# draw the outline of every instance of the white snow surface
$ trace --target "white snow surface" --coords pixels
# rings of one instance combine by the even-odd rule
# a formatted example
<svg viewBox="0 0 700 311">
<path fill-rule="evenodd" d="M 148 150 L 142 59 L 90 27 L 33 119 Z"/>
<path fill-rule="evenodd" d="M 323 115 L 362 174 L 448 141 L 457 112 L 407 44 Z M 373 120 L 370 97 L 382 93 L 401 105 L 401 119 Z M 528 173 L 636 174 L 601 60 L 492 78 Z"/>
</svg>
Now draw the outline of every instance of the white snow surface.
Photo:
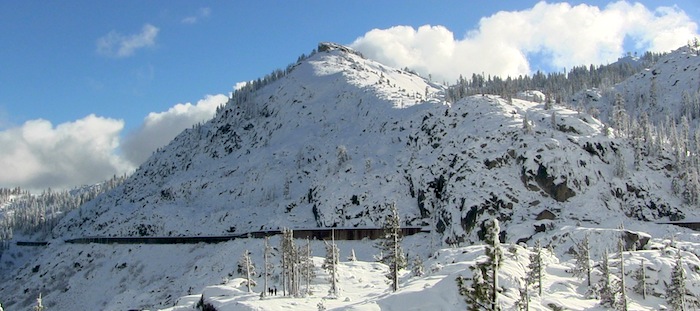
<svg viewBox="0 0 700 311">
<path fill-rule="evenodd" d="M 568 250 L 588 232 L 595 261 L 607 247 L 614 262 L 619 225 L 650 240 L 642 250 L 624 252 L 628 275 L 645 257 L 656 294 L 662 294 L 677 252 L 683 252 L 690 292 L 700 296 L 698 232 L 656 222 L 689 218 L 700 219 L 697 207 L 688 206 L 671 192 L 670 157 L 646 158 L 638 169 L 633 168 L 633 147 L 627 140 L 603 135 L 603 124 L 591 116 L 558 106 L 546 111 L 543 104 L 517 99 L 510 102 L 496 96 L 473 96 L 454 103 L 444 102 L 444 87 L 407 72 L 388 67 L 340 49 L 330 49 L 296 64 L 289 74 L 255 92 L 241 103 L 230 102 L 211 121 L 185 131 L 156 153 L 123 184 L 68 215 L 54 230 L 52 243 L 43 250 L 13 246 L 0 257 L 0 302 L 7 310 L 28 309 L 40 291 L 47 310 L 71 310 L 76 306 L 97 310 L 153 309 L 191 310 L 202 295 L 219 310 L 314 310 L 321 301 L 328 310 L 465 310 L 466 304 L 457 292 L 455 277 L 472 275 L 468 267 L 484 257 L 479 235 L 483 220 L 499 217 L 508 255 L 500 276 L 501 304 L 506 311 L 517 301 L 519 282 L 529 261 L 526 250 L 517 244 L 539 240 L 554 251 L 547 256 L 547 273 L 543 297 L 533 294 L 531 310 L 549 310 L 549 303 L 572 310 L 605 310 L 586 294 L 584 282 L 567 272 L 575 264 Z M 235 272 L 237 260 L 246 248 L 251 251 L 258 266 L 262 266 L 262 239 L 241 239 L 219 244 L 173 245 L 136 245 L 66 244 L 63 239 L 91 236 L 173 236 L 220 235 L 268 229 L 332 227 L 378 227 L 394 201 L 398 207 L 403 224 L 428 228 L 432 233 L 407 237 L 403 244 L 411 259 L 417 255 L 425 259 L 426 275 L 418 278 L 405 271 L 399 292 L 391 293 L 383 275 L 387 267 L 372 260 L 377 251 L 371 241 L 339 241 L 343 259 L 354 249 L 360 261 L 341 263 L 340 298 L 327 299 L 328 286 L 321 268 L 312 287 L 313 295 L 301 298 L 259 297 L 260 287 L 249 295 Z M 645 300 L 630 292 L 630 310 L 657 310 L 666 304 L 663 298 L 653 296 Z M 624 176 L 614 176 L 615 151 L 621 153 L 626 162 Z M 313 241 L 314 256 L 322 256 L 323 242 Z M 555 219 L 535 219 L 544 209 L 554 213 Z M 532 133 L 522 129 L 525 118 L 532 123 Z"/>
</svg>

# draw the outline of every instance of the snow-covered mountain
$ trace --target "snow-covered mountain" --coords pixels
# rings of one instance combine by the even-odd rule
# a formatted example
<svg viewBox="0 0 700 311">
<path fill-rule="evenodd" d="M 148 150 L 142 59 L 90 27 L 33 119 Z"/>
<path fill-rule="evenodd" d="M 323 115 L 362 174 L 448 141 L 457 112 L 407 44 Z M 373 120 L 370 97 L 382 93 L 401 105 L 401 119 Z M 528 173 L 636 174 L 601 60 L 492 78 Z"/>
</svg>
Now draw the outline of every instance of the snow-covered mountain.
<svg viewBox="0 0 700 311">
<path fill-rule="evenodd" d="M 684 115 L 693 123 L 700 115 L 700 63 L 698 55 L 700 51 L 692 47 L 684 46 L 673 52 L 660 56 L 653 66 L 645 69 L 611 88 L 594 90 L 587 90 L 579 94 L 572 99 L 573 102 L 581 102 L 588 108 L 594 108 L 600 111 L 602 119 L 606 119 L 610 116 L 616 94 L 620 94 L 627 112 L 634 118 L 639 118 L 642 113 L 646 114 L 654 124 L 667 122 L 667 118 L 678 123 Z"/>
<path fill-rule="evenodd" d="M 62 239 L 90 236 L 168 236 L 219 235 L 268 229 L 334 227 L 379 227 L 393 202 L 397 205 L 403 224 L 424 227 L 433 233 L 406 240 L 410 252 L 426 257 L 441 247 L 479 244 L 485 220 L 496 217 L 501 220 L 503 243 L 542 241 L 554 249 L 554 261 L 568 260 L 567 250 L 588 231 L 595 232 L 595 255 L 607 246 L 613 250 L 620 232 L 612 229 L 624 224 L 631 236 L 648 236 L 635 231 L 647 232 L 653 240 L 645 245 L 661 244 L 676 232 L 689 255 L 698 253 L 690 231 L 654 222 L 696 218 L 699 210 L 672 192 L 674 164 L 671 151 L 662 150 L 654 155 L 639 154 L 630 140 L 609 135 L 600 121 L 585 113 L 523 100 L 477 95 L 451 103 L 444 101 L 445 87 L 406 71 L 387 67 L 337 44 L 320 44 L 317 52 L 289 68 L 283 75 L 233 97 L 212 120 L 181 133 L 171 143 L 151 156 L 127 181 L 68 215 L 52 232 L 59 238 L 23 266 L 3 265 L 0 300 L 16 310 L 31 305 L 35 293 L 42 290 L 45 302 L 62 311 L 76 305 L 112 310 L 173 305 L 177 298 L 217 283 L 235 269 L 235 260 L 245 248 L 260 248 L 258 240 L 233 241 L 224 244 L 187 246 L 156 246 L 66 245 Z M 665 74 L 683 79 L 676 84 L 691 88 L 696 81 L 680 67 L 644 73 L 658 76 Z M 442 266 L 475 259 L 450 250 L 450 255 L 435 255 L 432 264 Z M 349 242 L 345 245 L 362 250 L 360 260 L 371 261 L 371 242 Z M 455 270 L 435 278 L 447 290 L 459 269 Z M 629 90 L 642 87 L 646 79 L 635 77 L 619 87 Z M 587 299 L 580 289 L 565 290 L 583 301 Z M 24 250 L 14 247 L 6 256 L 19 256 Z M 664 83 L 656 82 L 661 95 L 667 89 Z M 425 289 L 436 283 L 421 282 Z M 381 299 L 397 300 L 400 294 Z M 698 285 L 690 289 L 700 294 Z M 691 279 L 700 280 L 694 271 Z M 464 303 L 451 298 L 450 303 Z"/>
</svg>

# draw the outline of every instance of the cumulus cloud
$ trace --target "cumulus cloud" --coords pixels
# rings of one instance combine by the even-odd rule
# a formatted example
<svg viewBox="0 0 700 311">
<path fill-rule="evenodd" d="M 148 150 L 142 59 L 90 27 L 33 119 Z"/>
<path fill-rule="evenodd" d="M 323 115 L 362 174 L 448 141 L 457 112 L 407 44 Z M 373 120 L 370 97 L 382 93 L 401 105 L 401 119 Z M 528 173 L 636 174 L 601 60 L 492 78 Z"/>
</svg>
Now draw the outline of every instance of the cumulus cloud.
<svg viewBox="0 0 700 311">
<path fill-rule="evenodd" d="M 159 32 L 158 28 L 149 24 L 145 24 L 140 33 L 129 35 L 124 35 L 117 32 L 113 31 L 102 37 L 97 40 L 97 52 L 102 55 L 110 57 L 122 58 L 131 56 L 139 49 L 154 46 L 156 38 Z"/>
<path fill-rule="evenodd" d="M 31 120 L 21 125 L 0 130 L 0 165 L 2 172 L 0 176 L 0 187 L 18 187 L 38 191 L 48 188 L 59 189 L 70 189 L 80 185 L 91 184 L 103 181 L 114 175 L 121 175 L 132 171 L 158 148 L 165 145 L 183 130 L 197 123 L 210 119 L 215 113 L 217 106 L 227 103 L 228 97 L 224 95 L 208 95 L 194 105 L 188 103 L 175 105 L 166 111 L 157 113 L 150 113 L 138 129 L 126 135 L 125 141 L 119 141 L 124 129 L 124 121 L 90 115 L 76 121 L 59 124 L 55 126 L 49 121 L 41 119 Z"/>
<path fill-rule="evenodd" d="M 173 139 L 179 133 L 197 123 L 206 121 L 213 117 L 217 107 L 226 103 L 228 99 L 226 95 L 207 95 L 204 99 L 200 100 L 194 105 L 190 103 L 178 104 L 163 112 L 151 113 L 145 118 L 143 124 L 135 131 L 127 136 L 121 149 L 125 158 L 131 163 L 137 165 L 145 161 L 156 149 L 165 145 Z"/>
<path fill-rule="evenodd" d="M 484 73 L 502 76 L 514 76 L 531 73 L 531 58 L 535 55 L 542 57 L 541 62 L 556 69 L 570 68 L 575 65 L 602 64 L 614 61 L 623 54 L 625 40 L 631 40 L 637 49 L 657 51 L 668 51 L 680 47 L 697 34 L 697 24 L 683 11 L 675 7 L 661 7 L 651 10 L 639 3 L 631 4 L 625 1 L 619 1 L 602 8 L 585 4 L 573 6 L 566 3 L 552 3 L 540 2 L 530 9 L 519 11 L 503 11 L 481 19 L 477 28 L 467 32 L 463 38 L 456 40 L 453 32 L 442 26 L 423 25 L 417 29 L 409 26 L 398 26 L 387 29 L 373 29 L 357 39 L 350 45 L 368 57 L 396 67 L 408 67 L 425 75 L 430 74 L 439 80 L 455 81 L 460 74 L 469 76 L 473 73 Z"/>
<path fill-rule="evenodd" d="M 242 81 L 244 82 L 237 82 L 233 87 L 234 91 L 237 91 L 245 87 L 249 82 L 248 82 Z"/>
<path fill-rule="evenodd" d="M 50 187 L 61 189 L 102 181 L 115 174 L 122 174 L 131 170 L 132 166 L 118 157 L 115 152 L 119 144 L 119 134 L 124 126 L 124 121 L 90 115 L 77 121 L 60 124 L 54 127 L 50 121 L 40 119 L 28 121 L 20 126 L 0 131 L 0 167 L 4 168 L 0 178 L 0 187 L 11 187 L 18 186 L 29 189 L 42 189 Z"/>
<path fill-rule="evenodd" d="M 202 19 L 208 18 L 209 17 L 211 13 L 211 9 L 207 7 L 203 7 L 205 8 L 200 8 L 195 15 L 189 16 L 182 19 L 181 22 L 184 24 L 195 24 Z"/>
</svg>

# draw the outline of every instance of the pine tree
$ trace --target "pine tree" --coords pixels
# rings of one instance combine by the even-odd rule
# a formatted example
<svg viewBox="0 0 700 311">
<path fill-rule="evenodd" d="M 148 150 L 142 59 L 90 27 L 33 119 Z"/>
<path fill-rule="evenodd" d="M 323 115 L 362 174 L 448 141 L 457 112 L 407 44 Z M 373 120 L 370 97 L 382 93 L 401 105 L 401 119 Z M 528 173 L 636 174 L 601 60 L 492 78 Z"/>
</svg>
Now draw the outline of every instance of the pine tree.
<svg viewBox="0 0 700 311">
<path fill-rule="evenodd" d="M 552 97 L 552 94 L 548 94 L 546 97 L 544 107 L 545 110 L 549 110 L 553 109 L 554 103 L 554 101 Z M 536 97 L 539 98 L 539 97 L 540 96 Z"/>
<path fill-rule="evenodd" d="M 657 85 L 656 80 L 654 77 L 652 77 L 649 91 L 649 95 L 650 105 L 652 109 L 655 109 L 658 103 Z"/>
<path fill-rule="evenodd" d="M 618 150 L 615 154 L 614 171 L 614 175 L 617 177 L 621 178 L 625 177 L 627 169 L 627 165 L 624 157 L 621 150 Z"/>
<path fill-rule="evenodd" d="M 283 229 L 283 236 L 281 242 L 281 247 L 282 256 L 281 261 L 282 267 L 283 291 L 284 295 L 298 296 L 298 271 L 299 253 L 295 245 L 293 237 L 293 231 L 289 229 Z"/>
<path fill-rule="evenodd" d="M 592 267 L 590 257 L 590 251 L 589 238 L 587 233 L 583 239 L 580 243 L 576 243 L 575 260 L 576 262 L 573 271 L 573 275 L 583 279 L 584 277 L 587 281 L 587 285 L 590 289 L 591 285 L 591 273 Z"/>
<path fill-rule="evenodd" d="M 529 301 L 530 303 L 529 291 L 527 285 L 523 286 L 522 285 L 519 289 L 520 298 L 519 299 L 516 303 L 516 308 L 521 311 L 529 311 Z"/>
<path fill-rule="evenodd" d="M 615 301 L 615 309 L 619 311 L 628 311 L 627 301 L 627 297 L 625 279 L 624 251 L 624 247 L 622 237 L 618 241 L 618 254 L 620 259 L 619 266 L 619 282 L 616 287 L 619 288 L 618 294 Z"/>
<path fill-rule="evenodd" d="M 697 168 L 693 167 L 689 167 L 686 171 L 685 180 L 685 188 L 683 191 L 683 197 L 687 203 L 693 205 L 697 205 L 700 200 L 700 177 L 698 174 Z"/>
<path fill-rule="evenodd" d="M 633 143 L 634 159 L 633 161 L 634 169 L 638 171 L 641 167 L 641 163 L 643 160 L 643 147 L 644 149 L 643 142 L 644 144 L 643 137 L 643 131 L 640 125 L 635 121 L 633 124 Z"/>
<path fill-rule="evenodd" d="M 412 263 L 412 274 L 415 276 L 419 277 L 424 275 L 424 271 L 423 262 L 420 256 L 416 255 Z"/>
<path fill-rule="evenodd" d="M 261 291 L 263 296 L 267 296 L 268 292 L 267 289 L 269 288 L 268 283 L 269 277 L 271 273 L 272 266 L 270 262 L 269 261 L 272 249 L 269 244 L 269 238 L 265 236 L 264 241 L 264 248 L 263 252 L 264 262 L 264 286 L 263 291 Z"/>
<path fill-rule="evenodd" d="M 385 222 L 383 226 L 384 234 L 383 238 L 379 241 L 378 246 L 382 254 L 379 259 L 379 261 L 389 266 L 389 270 L 386 276 L 391 282 L 393 291 L 398 290 L 399 286 L 398 282 L 399 280 L 398 275 L 400 270 L 407 268 L 407 260 L 405 255 L 401 246 L 402 237 L 401 235 L 400 218 L 395 203 L 390 204 L 390 214 L 386 216 Z"/>
<path fill-rule="evenodd" d="M 483 264 L 470 267 L 473 273 L 472 274 L 472 283 L 470 287 L 465 283 L 465 279 L 460 275 L 456 280 L 459 294 L 465 297 L 465 301 L 468 306 L 467 310 L 471 311 L 492 310 L 490 304 L 489 289 L 490 285 L 485 281 L 483 269 L 486 267 Z"/>
<path fill-rule="evenodd" d="M 685 311 L 686 279 L 686 274 L 683 266 L 681 254 L 679 250 L 675 265 L 672 270 L 670 283 L 666 283 L 666 300 L 671 310 L 678 311 Z"/>
<path fill-rule="evenodd" d="M 535 242 L 533 252 L 529 255 L 530 262 L 528 266 L 528 272 L 526 278 L 526 284 L 531 285 L 537 283 L 538 293 L 541 297 L 543 288 L 542 284 L 544 268 L 543 256 L 542 252 L 542 248 L 539 240 Z"/>
<path fill-rule="evenodd" d="M 312 294 L 310 287 L 311 280 L 316 277 L 315 268 L 313 261 L 311 247 L 308 239 L 306 244 L 303 248 L 299 250 L 299 253 L 302 254 L 300 264 L 301 275 L 305 282 L 306 288 L 306 294 L 308 295 Z"/>
<path fill-rule="evenodd" d="M 494 218 L 486 224 L 486 232 L 484 240 L 486 244 L 485 253 L 488 258 L 484 265 L 489 270 L 488 272 L 491 279 L 489 283 L 490 287 L 490 297 L 491 310 L 499 310 L 498 305 L 498 291 L 499 287 L 498 282 L 498 271 L 501 265 L 501 261 L 503 257 L 503 250 L 500 244 L 500 228 L 499 221 Z"/>
<path fill-rule="evenodd" d="M 620 93 L 615 93 L 615 99 L 614 104 L 612 112 L 612 118 L 614 128 L 617 130 L 617 136 L 620 137 L 627 133 L 629 120 L 625 107 L 625 101 Z"/>
<path fill-rule="evenodd" d="M 255 286 L 255 281 L 252 279 L 255 274 L 255 267 L 251 259 L 250 252 L 246 249 L 238 263 L 238 272 L 244 276 L 246 280 L 248 292 L 252 292 L 252 286 Z"/>
<path fill-rule="evenodd" d="M 339 251 L 334 239 L 334 233 L 332 230 L 332 238 L 331 243 L 325 242 L 326 246 L 326 256 L 323 263 L 322 268 L 326 270 L 329 274 L 329 279 L 330 285 L 329 294 L 332 296 L 337 297 L 338 295 L 337 276 L 338 277 L 337 267 L 339 262 Z"/>
<path fill-rule="evenodd" d="M 598 292 L 600 300 L 600 304 L 605 307 L 613 307 L 615 303 L 618 291 L 616 287 L 614 282 L 612 282 L 612 276 L 611 269 L 608 258 L 608 253 L 607 248 L 602 255 L 602 259 L 600 264 L 601 278 L 598 284 Z"/>
<path fill-rule="evenodd" d="M 646 299 L 647 290 L 646 287 L 647 282 L 646 269 L 644 261 L 646 261 L 642 257 L 640 265 L 633 275 L 633 277 L 637 282 L 633 288 L 634 292 L 638 294 L 642 295 L 643 299 Z"/>
</svg>

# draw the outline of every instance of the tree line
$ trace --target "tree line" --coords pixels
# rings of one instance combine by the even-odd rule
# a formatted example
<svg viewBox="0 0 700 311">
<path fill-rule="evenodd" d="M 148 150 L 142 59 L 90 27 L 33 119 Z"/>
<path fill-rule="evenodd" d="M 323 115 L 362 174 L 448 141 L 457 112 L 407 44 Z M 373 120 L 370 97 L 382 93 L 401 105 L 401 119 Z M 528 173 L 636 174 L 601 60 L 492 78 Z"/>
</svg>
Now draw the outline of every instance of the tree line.
<svg viewBox="0 0 700 311">
<path fill-rule="evenodd" d="M 33 194 L 29 191 L 18 188 L 0 188 L 0 204 L 5 206 L 0 212 L 0 251 L 7 248 L 14 235 L 18 233 L 29 235 L 40 234 L 41 237 L 47 237 L 51 231 L 68 212 L 78 209 L 85 203 L 92 200 L 99 195 L 120 185 L 127 178 L 123 176 L 115 176 L 99 184 L 72 190 L 58 191 L 48 189 L 38 194 Z"/>
<path fill-rule="evenodd" d="M 631 76 L 656 63 L 665 53 L 646 52 L 637 61 L 629 55 L 615 63 L 604 65 L 575 66 L 568 71 L 546 73 L 539 70 L 531 75 L 520 75 L 516 77 L 509 76 L 504 78 L 500 76 L 474 73 L 469 77 L 460 76 L 454 84 L 443 83 L 449 85 L 446 95 L 447 102 L 453 102 L 472 95 L 483 94 L 499 95 L 504 98 L 513 98 L 520 92 L 532 90 L 539 90 L 558 103 L 563 103 L 577 92 L 592 88 L 609 88 Z"/>
</svg>

